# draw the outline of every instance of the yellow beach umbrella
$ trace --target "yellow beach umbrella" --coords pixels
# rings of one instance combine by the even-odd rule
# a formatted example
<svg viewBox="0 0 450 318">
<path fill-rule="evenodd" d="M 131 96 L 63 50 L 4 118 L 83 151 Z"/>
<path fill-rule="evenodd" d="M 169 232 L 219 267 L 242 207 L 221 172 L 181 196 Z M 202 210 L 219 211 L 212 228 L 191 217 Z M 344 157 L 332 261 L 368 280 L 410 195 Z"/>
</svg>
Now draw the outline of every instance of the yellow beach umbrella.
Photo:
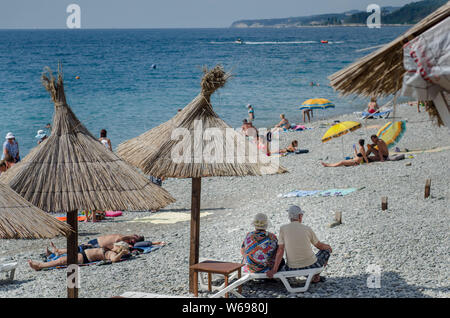
<svg viewBox="0 0 450 318">
<path fill-rule="evenodd" d="M 389 148 L 393 147 L 401 138 L 406 130 L 406 122 L 404 121 L 399 121 L 395 122 L 389 122 L 385 125 L 377 132 L 377 136 L 383 140 Z"/>
<path fill-rule="evenodd" d="M 330 128 L 324 135 L 322 138 L 322 142 L 326 142 L 334 138 L 341 136 L 357 129 L 361 128 L 361 123 L 353 121 L 345 121 L 336 124 L 331 127 Z"/>
<path fill-rule="evenodd" d="M 334 108 L 335 106 L 332 102 L 327 99 L 323 98 L 313 98 L 315 99 L 311 99 L 307 100 L 301 104 L 299 110 L 312 109 L 321 109 Z"/>
</svg>

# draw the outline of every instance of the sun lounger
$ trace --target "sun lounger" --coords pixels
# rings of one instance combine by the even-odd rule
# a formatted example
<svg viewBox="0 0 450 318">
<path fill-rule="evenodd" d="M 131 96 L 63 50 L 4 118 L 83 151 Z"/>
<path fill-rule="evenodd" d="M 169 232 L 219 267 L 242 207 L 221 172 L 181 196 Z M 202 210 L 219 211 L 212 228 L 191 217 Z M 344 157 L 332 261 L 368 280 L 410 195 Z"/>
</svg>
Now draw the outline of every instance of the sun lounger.
<svg viewBox="0 0 450 318">
<path fill-rule="evenodd" d="M 390 109 L 388 110 L 382 111 L 378 111 L 374 113 L 364 112 L 362 112 L 362 116 L 361 119 L 372 119 L 385 118 L 385 119 L 389 117 L 391 111 Z"/>
<path fill-rule="evenodd" d="M 281 280 L 288 292 L 293 293 L 297 293 L 306 292 L 310 285 L 312 279 L 314 275 L 318 274 L 323 271 L 324 267 L 308 269 L 293 271 L 278 271 L 273 277 Z M 225 288 L 223 288 L 215 294 L 210 297 L 212 298 L 216 298 L 224 296 L 228 292 L 233 294 L 237 297 L 244 298 L 236 289 L 240 286 L 251 280 L 260 279 L 268 279 L 265 273 L 250 273 L 243 276 Z M 292 287 L 287 278 L 295 278 L 297 277 L 307 277 L 306 281 L 303 287 Z"/>
<path fill-rule="evenodd" d="M 18 265 L 18 263 L 16 262 L 12 262 L 10 263 L 0 264 L 0 273 L 6 273 L 6 279 L 7 281 L 11 281 L 14 279 L 15 271 Z"/>
</svg>

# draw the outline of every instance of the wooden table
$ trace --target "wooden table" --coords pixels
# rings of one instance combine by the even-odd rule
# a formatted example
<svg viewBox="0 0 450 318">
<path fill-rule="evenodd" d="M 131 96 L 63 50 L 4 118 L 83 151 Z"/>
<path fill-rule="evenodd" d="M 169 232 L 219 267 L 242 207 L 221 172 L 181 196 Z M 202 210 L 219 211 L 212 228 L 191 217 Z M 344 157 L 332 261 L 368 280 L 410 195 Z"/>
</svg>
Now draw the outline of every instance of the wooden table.
<svg viewBox="0 0 450 318">
<path fill-rule="evenodd" d="M 198 297 L 198 272 L 204 272 L 208 273 L 208 291 L 212 291 L 211 281 L 212 279 L 212 274 L 219 274 L 224 275 L 225 281 L 225 288 L 228 284 L 229 275 L 234 272 L 238 270 L 238 279 L 241 278 L 241 268 L 245 264 L 238 263 L 234 263 L 215 261 L 205 261 L 200 263 L 190 266 L 190 269 L 194 271 L 194 296 Z M 242 292 L 242 288 L 238 287 L 239 294 Z M 226 292 L 225 297 L 227 298 L 230 296 Z"/>
</svg>

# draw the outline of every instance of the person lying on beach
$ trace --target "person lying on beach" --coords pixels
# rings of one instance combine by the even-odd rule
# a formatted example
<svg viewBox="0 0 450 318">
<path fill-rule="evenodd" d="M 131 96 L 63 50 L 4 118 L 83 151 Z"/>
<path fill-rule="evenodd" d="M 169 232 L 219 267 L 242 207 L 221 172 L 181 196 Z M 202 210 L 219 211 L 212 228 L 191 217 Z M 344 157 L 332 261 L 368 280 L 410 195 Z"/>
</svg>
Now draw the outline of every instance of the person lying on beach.
<svg viewBox="0 0 450 318">
<path fill-rule="evenodd" d="M 276 254 L 274 266 L 265 274 L 272 279 L 282 261 L 284 253 L 286 252 L 286 263 L 281 270 L 290 271 L 322 267 L 327 265 L 332 249 L 330 245 L 320 242 L 313 231 L 310 227 L 302 224 L 302 219 L 304 212 L 300 207 L 293 205 L 287 210 L 290 223 L 281 226 L 279 234 L 278 248 Z M 311 279 L 314 284 L 323 280 L 318 273 Z M 318 253 L 314 254 L 311 245 L 319 249 Z"/>
<path fill-rule="evenodd" d="M 368 147 L 367 155 L 369 162 L 380 161 L 382 162 L 388 159 L 389 155 L 389 151 L 387 146 L 385 142 L 376 135 L 372 135 L 371 138 L 373 144 L 369 144 Z M 372 156 L 368 156 L 372 153 L 375 154 Z"/>
<path fill-rule="evenodd" d="M 244 272 L 261 273 L 269 271 L 273 266 L 278 243 L 276 235 L 267 231 L 268 223 L 269 223 L 267 215 L 261 213 L 257 213 L 254 218 L 252 224 L 254 226 L 255 230 L 247 234 L 241 246 L 241 255 L 243 256 Z"/>
<path fill-rule="evenodd" d="M 288 120 L 285 116 L 285 114 L 280 114 L 281 121 L 276 125 L 275 125 L 274 129 L 275 131 L 285 129 L 290 129 L 291 125 L 290 125 Z"/>
<path fill-rule="evenodd" d="M 368 160 L 367 154 L 364 147 L 365 142 L 363 138 L 358 141 L 359 147 L 357 152 L 355 145 L 354 148 L 355 155 L 352 159 L 346 160 L 341 161 L 333 164 L 329 164 L 322 162 L 320 163 L 325 167 L 329 167 L 350 166 L 355 166 L 360 164 L 364 162 L 369 163 L 369 158 Z"/>
<path fill-rule="evenodd" d="M 127 243 L 132 248 L 136 242 L 144 241 L 144 237 L 136 234 L 132 235 L 111 234 L 111 235 L 100 236 L 97 238 L 93 239 L 88 242 L 79 246 L 85 249 L 86 248 L 99 248 L 112 249 L 115 243 L 119 242 L 123 242 Z"/>
<path fill-rule="evenodd" d="M 91 248 L 83 250 L 78 253 L 78 264 L 87 264 L 93 262 L 105 260 L 110 260 L 114 263 L 119 261 L 125 255 L 129 254 L 129 248 L 127 243 L 123 242 L 117 242 L 119 243 L 114 243 L 113 248 L 109 250 L 102 248 Z M 67 257 L 66 253 L 61 255 L 57 256 L 50 261 L 46 262 L 39 262 L 28 260 L 28 262 L 31 268 L 37 271 L 41 270 L 41 269 L 67 265 Z"/>
</svg>

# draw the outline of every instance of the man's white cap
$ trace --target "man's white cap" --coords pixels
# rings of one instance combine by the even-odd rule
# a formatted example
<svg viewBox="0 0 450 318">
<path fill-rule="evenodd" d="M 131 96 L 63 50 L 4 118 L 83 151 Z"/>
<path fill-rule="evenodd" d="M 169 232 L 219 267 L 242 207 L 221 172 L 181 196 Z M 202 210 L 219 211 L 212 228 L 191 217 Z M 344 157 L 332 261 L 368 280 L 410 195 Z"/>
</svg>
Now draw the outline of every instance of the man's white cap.
<svg viewBox="0 0 450 318">
<path fill-rule="evenodd" d="M 291 205 L 288 209 L 287 211 L 290 219 L 298 219 L 298 217 L 301 213 L 303 216 L 304 212 L 300 207 L 295 205 Z"/>
<path fill-rule="evenodd" d="M 15 137 L 12 132 L 8 132 L 5 138 L 6 139 L 14 139 Z"/>
</svg>

